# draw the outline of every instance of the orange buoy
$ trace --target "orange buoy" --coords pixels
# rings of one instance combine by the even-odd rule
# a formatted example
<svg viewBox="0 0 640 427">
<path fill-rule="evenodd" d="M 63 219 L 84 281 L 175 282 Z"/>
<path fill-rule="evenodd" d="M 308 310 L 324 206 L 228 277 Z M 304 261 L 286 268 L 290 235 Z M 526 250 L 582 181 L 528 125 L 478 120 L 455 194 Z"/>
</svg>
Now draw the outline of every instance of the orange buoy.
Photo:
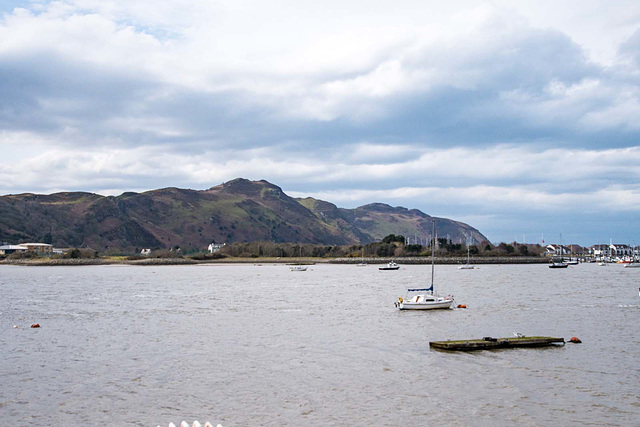
<svg viewBox="0 0 640 427">
<path fill-rule="evenodd" d="M 467 306 L 463 304 L 460 304 L 456 307 L 458 308 L 462 308 L 466 309 L 467 307 Z"/>
<path fill-rule="evenodd" d="M 40 328 L 40 325 L 37 323 L 35 323 L 31 325 L 31 328 Z"/>
<path fill-rule="evenodd" d="M 582 341 L 578 338 L 574 336 L 575 337 L 572 337 L 569 341 L 569 342 L 576 343 L 582 343 Z"/>
</svg>

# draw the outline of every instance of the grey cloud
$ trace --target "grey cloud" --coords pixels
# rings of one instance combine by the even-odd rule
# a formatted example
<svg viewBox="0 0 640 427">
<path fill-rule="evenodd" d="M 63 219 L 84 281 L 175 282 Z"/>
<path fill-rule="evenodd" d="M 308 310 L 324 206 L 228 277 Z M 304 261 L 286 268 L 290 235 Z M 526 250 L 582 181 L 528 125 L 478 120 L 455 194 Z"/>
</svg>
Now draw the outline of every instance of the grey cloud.
<svg viewBox="0 0 640 427">
<path fill-rule="evenodd" d="M 479 51 L 432 50 L 425 50 L 403 60 L 402 65 L 411 72 L 435 67 L 441 74 L 454 76 L 450 82 L 444 80 L 434 87 L 372 99 L 364 97 L 344 100 L 344 112 L 335 119 L 326 121 L 282 116 L 281 109 L 297 109 L 298 96 L 261 94 L 245 89 L 210 92 L 184 88 L 158 81 L 149 75 L 106 69 L 54 55 L 2 58 L 0 90 L 2 94 L 0 120 L 5 128 L 57 132 L 70 127 L 83 137 L 82 144 L 121 143 L 128 146 L 155 144 L 176 144 L 176 149 L 196 152 L 230 145 L 241 148 L 288 144 L 289 149 L 304 148 L 316 153 L 363 141 L 374 143 L 418 143 L 426 146 L 485 145 L 508 142 L 512 143 L 561 144 L 570 146 L 631 145 L 638 134 L 622 129 L 588 132 L 575 128 L 579 115 L 602 107 L 602 98 L 592 103 L 587 99 L 568 115 L 573 121 L 540 118 L 533 107 L 549 100 L 545 88 L 553 80 L 569 85 L 588 78 L 601 78 L 604 71 L 586 61 L 579 47 L 559 32 L 529 30 L 511 38 L 506 36 L 489 46 L 478 46 Z M 119 120 L 162 122 L 175 131 L 167 134 L 149 128 L 119 127 L 113 123 Z M 372 119 L 355 119 L 349 115 L 358 104 L 377 103 L 383 114 Z M 521 90 L 531 98 L 518 104 L 500 98 L 503 91 Z M 468 85 L 455 85 L 455 79 L 468 80 Z M 343 77 L 327 75 L 315 81 Z"/>
<path fill-rule="evenodd" d="M 102 126 L 102 132 L 107 131 L 104 123 L 115 116 L 129 113 L 134 109 L 136 101 L 148 93 L 153 85 L 140 77 L 110 72 L 85 63 L 71 61 L 67 58 L 46 54 L 0 58 L 0 91 L 3 95 L 0 100 L 2 108 L 0 119 L 5 129 L 47 132 L 59 132 L 68 127 L 76 128 L 80 132 L 88 136 L 96 136 Z"/>
<path fill-rule="evenodd" d="M 623 43 L 622 43 L 619 49 L 619 53 L 623 56 L 630 58 L 634 62 L 636 66 L 640 66 L 640 28 L 639 28 Z"/>
</svg>

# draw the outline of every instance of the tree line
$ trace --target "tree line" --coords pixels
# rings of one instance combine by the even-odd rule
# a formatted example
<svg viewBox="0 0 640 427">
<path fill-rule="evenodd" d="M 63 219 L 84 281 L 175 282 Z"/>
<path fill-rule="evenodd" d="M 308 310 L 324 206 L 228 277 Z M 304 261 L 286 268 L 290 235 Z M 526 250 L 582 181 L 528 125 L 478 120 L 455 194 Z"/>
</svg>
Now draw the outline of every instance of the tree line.
<svg viewBox="0 0 640 427">
<path fill-rule="evenodd" d="M 340 257 L 427 257 L 431 256 L 431 241 L 428 245 L 414 244 L 406 244 L 404 236 L 390 234 L 380 241 L 367 244 L 353 245 L 326 245 L 291 243 L 253 242 L 228 244 L 215 254 L 220 257 L 260 258 L 264 257 L 277 258 L 316 257 L 320 258 L 327 257 L 335 258 Z M 475 257 L 520 256 L 540 256 L 545 249 L 538 244 L 501 243 L 496 245 L 484 241 L 481 245 L 469 245 L 469 254 Z M 450 239 L 438 238 L 435 249 L 435 255 L 441 257 L 461 257 L 467 255 L 467 246 L 459 243 L 453 243 Z"/>
<path fill-rule="evenodd" d="M 204 250 L 182 250 L 178 245 L 168 249 L 154 249 L 148 257 L 140 255 L 139 249 L 126 259 L 165 258 L 191 258 L 197 260 L 217 259 L 229 257 L 238 258 L 297 258 L 302 257 L 325 258 L 350 258 L 363 257 L 367 258 L 412 257 L 431 257 L 431 241 L 427 245 L 415 244 L 406 244 L 405 236 L 391 234 L 376 242 L 365 244 L 341 245 L 329 245 L 290 243 L 260 242 L 233 243 L 223 246 L 218 252 L 211 254 Z M 484 241 L 482 244 L 469 246 L 469 254 L 474 257 L 499 257 L 540 256 L 545 250 L 538 244 L 501 243 L 496 245 Z M 467 255 L 467 246 L 459 243 L 453 243 L 450 239 L 438 238 L 436 242 L 435 253 L 436 257 L 463 257 Z M 53 255 L 50 258 L 98 258 L 101 254 L 89 248 L 73 248 L 63 254 Z M 32 258 L 41 256 L 34 253 L 15 253 L 7 257 L 13 259 Z"/>
</svg>

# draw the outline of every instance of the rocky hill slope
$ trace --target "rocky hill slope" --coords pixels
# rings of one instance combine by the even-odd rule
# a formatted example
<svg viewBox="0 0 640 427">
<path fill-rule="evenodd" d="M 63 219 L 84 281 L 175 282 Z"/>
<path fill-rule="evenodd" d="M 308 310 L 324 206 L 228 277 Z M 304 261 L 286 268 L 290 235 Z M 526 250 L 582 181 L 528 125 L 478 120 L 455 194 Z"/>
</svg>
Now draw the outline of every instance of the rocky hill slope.
<svg viewBox="0 0 640 427">
<path fill-rule="evenodd" d="M 129 252 L 145 248 L 169 248 L 178 246 L 187 250 L 206 248 L 211 242 L 224 243 L 258 241 L 310 243 L 332 245 L 367 243 L 378 240 L 389 234 L 426 237 L 431 234 L 431 221 L 435 219 L 439 237 L 448 237 L 455 242 L 464 242 L 469 238 L 474 244 L 487 240 L 478 230 L 466 224 L 444 218 L 434 218 L 420 211 L 376 203 L 352 209 L 342 209 L 331 203 L 311 198 L 297 199 L 288 196 L 277 186 L 265 181 L 251 181 L 239 178 L 203 191 L 173 188 L 166 188 L 140 193 L 127 192 L 117 197 L 78 192 L 69 192 L 47 195 L 25 194 L 0 196 L 0 241 L 15 243 L 30 241 L 51 243 L 57 247 L 89 247 L 104 252 Z"/>
</svg>

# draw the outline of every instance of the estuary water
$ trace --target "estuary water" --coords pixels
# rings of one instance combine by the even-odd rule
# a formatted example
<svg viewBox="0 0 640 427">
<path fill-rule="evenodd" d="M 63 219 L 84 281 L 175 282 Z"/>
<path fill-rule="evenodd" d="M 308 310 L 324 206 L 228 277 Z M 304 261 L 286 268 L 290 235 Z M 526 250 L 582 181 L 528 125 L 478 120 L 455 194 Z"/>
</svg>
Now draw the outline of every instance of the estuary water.
<svg viewBox="0 0 640 427">
<path fill-rule="evenodd" d="M 475 270 L 459 270 L 454 266 L 436 266 L 436 292 L 454 295 L 457 304 L 466 304 L 467 309 L 420 312 L 398 312 L 392 304 L 408 288 L 429 285 L 431 268 L 427 265 L 405 265 L 398 271 L 378 271 L 377 266 L 313 265 L 305 272 L 291 272 L 286 265 L 258 265 L 26 267 L 0 265 L 0 422 L 5 426 L 56 425 L 156 426 L 195 420 L 228 426 L 271 426 L 580 425 L 640 425 L 640 269 L 584 264 L 563 269 L 550 269 L 545 265 L 482 265 Z M 584 343 L 551 348 L 486 351 L 463 353 L 430 350 L 427 342 L 437 340 L 511 336 L 515 333 L 580 338 Z M 29 328 L 36 321 L 42 328 Z"/>
</svg>

